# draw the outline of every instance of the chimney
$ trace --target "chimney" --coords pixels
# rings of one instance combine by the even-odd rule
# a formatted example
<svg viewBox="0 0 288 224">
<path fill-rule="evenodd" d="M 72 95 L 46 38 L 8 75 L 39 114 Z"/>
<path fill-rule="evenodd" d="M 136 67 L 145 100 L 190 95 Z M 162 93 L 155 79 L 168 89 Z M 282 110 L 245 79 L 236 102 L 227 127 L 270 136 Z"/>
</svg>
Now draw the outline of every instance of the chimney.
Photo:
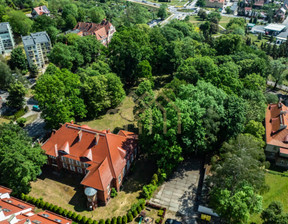
<svg viewBox="0 0 288 224">
<path fill-rule="evenodd" d="M 100 137 L 100 136 L 97 132 L 95 135 L 95 145 L 97 145 L 99 141 Z"/>
<path fill-rule="evenodd" d="M 83 133 L 81 129 L 78 133 L 78 138 L 79 138 L 78 142 L 80 142 L 82 138 Z"/>
<path fill-rule="evenodd" d="M 110 130 L 111 129 L 106 129 L 106 133 L 111 133 Z"/>
<path fill-rule="evenodd" d="M 73 124 L 74 124 L 74 121 L 72 119 L 70 123 Z"/>
<path fill-rule="evenodd" d="M 54 147 L 56 157 L 58 157 L 58 147 L 56 143 Z"/>
</svg>

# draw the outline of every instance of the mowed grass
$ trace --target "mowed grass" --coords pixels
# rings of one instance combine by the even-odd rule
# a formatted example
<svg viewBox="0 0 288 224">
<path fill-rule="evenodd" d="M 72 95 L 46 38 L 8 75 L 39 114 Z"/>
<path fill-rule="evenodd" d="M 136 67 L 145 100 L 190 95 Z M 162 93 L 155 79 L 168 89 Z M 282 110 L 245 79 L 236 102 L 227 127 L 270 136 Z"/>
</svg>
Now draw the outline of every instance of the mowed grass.
<svg viewBox="0 0 288 224">
<path fill-rule="evenodd" d="M 0 124 L 5 123 L 9 123 L 10 121 L 10 120 L 0 117 Z"/>
<path fill-rule="evenodd" d="M 38 118 L 38 114 L 34 114 L 32 115 L 31 115 L 26 118 L 27 120 L 25 124 L 26 125 L 30 124 Z"/>
<path fill-rule="evenodd" d="M 109 111 L 104 115 L 94 120 L 82 122 L 81 123 L 83 126 L 84 124 L 94 129 L 101 130 L 109 129 L 112 131 L 116 131 L 120 129 L 124 129 L 127 125 L 134 125 L 134 120 L 133 109 L 135 105 L 135 104 L 132 98 L 127 96 L 117 108 Z"/>
<path fill-rule="evenodd" d="M 274 201 L 279 201 L 283 204 L 284 212 L 288 213 L 288 177 L 282 177 L 284 176 L 274 174 L 266 173 L 265 176 L 265 180 L 267 184 L 268 184 L 270 188 L 269 192 L 265 193 L 263 196 L 263 209 L 266 209 L 271 202 Z M 254 222 L 258 224 L 262 223 L 260 216 L 260 214 L 256 214 L 258 215 L 253 215 L 250 220 L 250 222 Z"/>
<path fill-rule="evenodd" d="M 111 218 L 115 216 L 123 216 L 130 209 L 132 204 L 137 202 L 139 196 L 143 185 L 148 184 L 150 181 L 152 176 L 156 169 L 155 166 L 145 159 L 143 159 L 137 161 L 124 181 L 123 188 L 116 197 L 110 200 L 107 206 L 99 207 L 92 211 L 87 211 L 86 206 L 86 197 L 84 194 L 84 188 L 80 184 L 80 183 L 84 176 L 78 176 L 67 172 L 63 172 L 58 175 L 51 169 L 47 167 L 43 169 L 43 174 L 35 182 L 31 182 L 32 191 L 28 194 L 39 199 L 41 196 L 45 202 L 52 203 L 70 211 L 79 213 L 80 214 L 96 220 Z"/>
<path fill-rule="evenodd" d="M 204 21 L 198 16 L 190 16 L 190 18 L 189 22 L 190 22 L 194 25 L 198 27 L 200 27 L 201 24 L 205 22 L 206 21 Z M 225 29 L 227 25 L 232 18 L 233 17 L 221 16 L 221 20 L 219 21 L 219 25 L 223 26 Z M 221 30 L 220 27 L 219 29 Z"/>
</svg>

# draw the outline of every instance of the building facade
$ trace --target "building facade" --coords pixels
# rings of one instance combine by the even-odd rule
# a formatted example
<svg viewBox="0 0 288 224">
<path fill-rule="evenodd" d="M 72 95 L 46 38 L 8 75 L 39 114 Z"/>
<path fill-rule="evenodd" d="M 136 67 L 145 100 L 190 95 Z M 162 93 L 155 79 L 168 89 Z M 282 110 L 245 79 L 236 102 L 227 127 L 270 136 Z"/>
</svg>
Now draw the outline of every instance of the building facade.
<svg viewBox="0 0 288 224">
<path fill-rule="evenodd" d="M 42 146 L 43 149 L 48 157 L 48 164 L 54 167 L 58 170 L 64 169 L 74 173 L 78 173 L 84 177 L 81 183 L 84 187 L 87 198 L 87 207 L 92 210 L 99 205 L 106 205 L 110 198 L 111 188 L 115 188 L 118 191 L 123 182 L 123 180 L 137 154 L 137 137 L 134 133 L 121 130 L 118 134 L 114 134 L 109 131 L 97 131 L 85 125 L 81 126 L 75 124 L 73 122 L 62 125 L 58 130 L 53 132 L 51 136 Z"/>
<path fill-rule="evenodd" d="M 107 46 L 110 42 L 113 36 L 116 31 L 115 27 L 108 21 L 104 20 L 99 24 L 94 23 L 78 22 L 77 24 L 74 28 L 72 32 L 72 33 L 76 33 L 77 35 L 82 36 L 92 35 L 96 37 L 103 45 Z"/>
<path fill-rule="evenodd" d="M 265 122 L 266 134 L 266 146 L 265 151 L 267 159 L 272 160 L 276 165 L 284 168 L 288 168 L 288 127 L 287 129 L 288 121 L 288 109 L 282 102 L 277 104 L 272 104 L 268 105 L 266 112 Z"/>
<path fill-rule="evenodd" d="M 34 212 L 35 206 L 10 196 L 12 190 L 2 186 L 0 186 L 0 224 L 41 224 L 39 223 L 48 224 L 55 224 L 59 223 L 68 224 L 72 224 L 72 220 L 63 217 L 48 211 L 43 211 L 37 214 Z"/>
<path fill-rule="evenodd" d="M 206 4 L 205 3 L 205 7 L 218 8 L 223 8 L 224 6 L 225 0 L 205 0 Z"/>
<path fill-rule="evenodd" d="M 4 23 L 0 23 L 0 54 L 2 54 L 7 53 L 12 51 L 15 46 L 14 38 L 13 35 L 12 30 L 9 23 L 7 22 L 2 22 Z"/>
<path fill-rule="evenodd" d="M 50 39 L 47 33 L 45 31 L 43 32 L 32 33 L 28 36 L 23 36 L 22 39 L 24 46 L 25 51 L 29 66 L 31 67 L 34 63 L 38 68 L 42 68 L 47 62 L 48 64 L 48 55 L 51 50 L 52 47 Z"/>
</svg>

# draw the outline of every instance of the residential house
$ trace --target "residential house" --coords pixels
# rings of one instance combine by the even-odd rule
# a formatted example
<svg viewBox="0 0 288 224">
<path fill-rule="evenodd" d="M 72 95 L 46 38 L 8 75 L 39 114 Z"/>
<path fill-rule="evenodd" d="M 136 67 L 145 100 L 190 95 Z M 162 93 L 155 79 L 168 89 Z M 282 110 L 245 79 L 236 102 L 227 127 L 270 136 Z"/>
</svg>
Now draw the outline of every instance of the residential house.
<svg viewBox="0 0 288 224">
<path fill-rule="evenodd" d="M 282 102 L 277 104 L 269 104 L 266 111 L 265 123 L 266 133 L 266 143 L 267 145 L 265 149 L 267 159 L 274 161 L 276 165 L 281 167 L 288 168 L 288 125 L 288 109 Z"/>
<path fill-rule="evenodd" d="M 48 57 L 47 57 L 52 47 L 50 39 L 46 31 L 42 32 L 32 33 L 28 36 L 22 36 L 22 39 L 24 46 L 25 51 L 29 66 L 31 67 L 34 63 L 38 68 L 42 68 L 47 62 L 48 64 Z"/>
<path fill-rule="evenodd" d="M 238 6 L 238 2 L 234 2 L 232 6 L 230 8 L 233 15 L 237 15 Z"/>
<path fill-rule="evenodd" d="M 72 220 L 63 217 L 48 211 L 43 211 L 37 214 L 34 212 L 35 206 L 18 199 L 11 196 L 10 195 L 12 191 L 11 189 L 1 186 L 0 187 L 0 224 L 41 224 L 39 223 L 48 224 L 55 224 L 59 223 L 68 224 L 72 224 Z"/>
<path fill-rule="evenodd" d="M 88 200 L 87 204 L 88 208 L 92 210 L 99 205 L 106 205 L 110 198 L 110 194 L 111 188 L 115 188 L 118 191 L 123 182 L 123 180 L 137 154 L 137 137 L 134 133 L 121 130 L 118 134 L 114 134 L 107 130 L 103 131 L 94 130 L 85 125 L 80 126 L 72 122 L 63 124 L 58 130 L 53 132 L 51 136 L 42 146 L 43 149 L 48 157 L 48 164 L 54 167 L 58 170 L 64 169 L 73 173 L 78 173 L 84 177 L 81 183 L 84 186 L 86 195 Z"/>
<path fill-rule="evenodd" d="M 69 32 L 75 33 L 80 36 L 84 36 L 91 35 L 95 36 L 102 44 L 106 46 L 110 43 L 111 39 L 116 31 L 115 27 L 108 21 L 104 19 L 100 24 L 93 23 L 79 22 L 77 24 L 72 31 Z"/>
<path fill-rule="evenodd" d="M 15 45 L 14 40 L 14 39 L 11 27 L 9 23 L 7 22 L 2 22 L 4 23 L 0 23 L 0 54 L 2 54 L 7 53 L 12 51 Z"/>
<path fill-rule="evenodd" d="M 253 5 L 253 7 L 258 9 L 263 7 L 264 3 L 264 0 L 256 0 Z"/>
<path fill-rule="evenodd" d="M 225 0 L 205 0 L 206 4 L 205 5 L 206 7 L 219 8 L 223 8 L 224 6 Z"/>
<path fill-rule="evenodd" d="M 49 16 L 50 16 L 50 12 L 46 6 L 44 5 L 42 6 L 40 6 L 33 9 L 31 14 L 33 18 L 37 18 L 37 17 L 42 15 Z"/>
<path fill-rule="evenodd" d="M 274 16 L 277 22 L 283 22 L 285 20 L 286 10 L 282 7 L 276 11 L 275 16 Z"/>
</svg>

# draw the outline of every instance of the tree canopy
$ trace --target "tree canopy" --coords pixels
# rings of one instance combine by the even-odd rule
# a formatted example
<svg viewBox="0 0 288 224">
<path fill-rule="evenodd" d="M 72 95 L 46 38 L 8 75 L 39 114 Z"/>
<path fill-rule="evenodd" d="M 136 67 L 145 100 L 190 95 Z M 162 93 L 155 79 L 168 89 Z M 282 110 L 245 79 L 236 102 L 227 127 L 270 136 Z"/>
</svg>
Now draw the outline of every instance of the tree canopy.
<svg viewBox="0 0 288 224">
<path fill-rule="evenodd" d="M 13 194 L 19 195 L 22 193 L 28 193 L 30 189 L 30 181 L 36 180 L 36 178 L 41 172 L 41 168 L 46 162 L 47 158 L 40 146 L 41 145 L 36 144 L 32 145 L 32 140 L 22 128 L 17 125 L 11 124 L 0 124 L 0 168 L 1 172 L 0 179 L 0 184 L 13 189 Z"/>
</svg>

